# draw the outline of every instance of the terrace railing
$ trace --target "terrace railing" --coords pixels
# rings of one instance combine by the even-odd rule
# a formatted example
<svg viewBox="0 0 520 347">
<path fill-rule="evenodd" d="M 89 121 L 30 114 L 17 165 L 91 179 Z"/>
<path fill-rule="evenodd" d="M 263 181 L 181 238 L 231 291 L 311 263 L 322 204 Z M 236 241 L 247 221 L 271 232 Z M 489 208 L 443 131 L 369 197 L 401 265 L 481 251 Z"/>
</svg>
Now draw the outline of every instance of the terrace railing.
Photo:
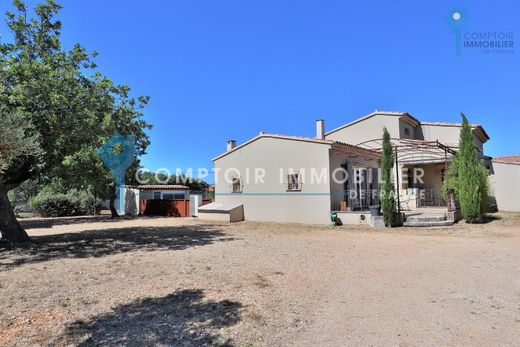
<svg viewBox="0 0 520 347">
<path fill-rule="evenodd" d="M 348 190 L 346 191 L 335 191 L 331 192 L 331 211 L 369 211 L 369 206 L 379 204 L 379 190 Z"/>
</svg>

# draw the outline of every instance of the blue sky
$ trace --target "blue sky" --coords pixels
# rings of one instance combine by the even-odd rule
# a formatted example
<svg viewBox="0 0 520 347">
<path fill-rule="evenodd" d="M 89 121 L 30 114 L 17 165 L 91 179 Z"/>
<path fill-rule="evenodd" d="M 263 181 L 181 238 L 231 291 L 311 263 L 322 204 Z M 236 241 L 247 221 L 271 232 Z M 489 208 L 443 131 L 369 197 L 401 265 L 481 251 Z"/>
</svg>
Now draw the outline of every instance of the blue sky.
<svg viewBox="0 0 520 347">
<path fill-rule="evenodd" d="M 224 151 L 226 140 L 233 138 L 240 143 L 264 131 L 295 135 L 314 136 L 316 118 L 326 119 L 326 129 L 331 129 L 377 109 L 407 111 L 423 121 L 460 121 L 459 112 L 464 111 L 472 123 L 482 123 L 492 139 L 486 145 L 487 155 L 520 154 L 520 79 L 520 50 L 509 54 L 485 53 L 477 49 L 463 49 L 460 58 L 455 55 L 455 36 L 445 19 L 453 9 L 464 6 L 469 17 L 463 32 L 514 32 L 515 44 L 520 44 L 520 4 L 516 1 L 495 1 L 475 0 L 466 2 L 401 0 L 383 1 L 260 1 L 92 0 L 86 1 L 62 0 L 63 40 L 68 47 L 77 42 L 100 53 L 98 60 L 100 70 L 117 82 L 131 85 L 135 94 L 151 95 L 145 118 L 155 126 L 150 133 L 152 144 L 142 162 L 149 169 L 168 168 L 211 167 L 211 158 Z M 0 7 L 2 14 L 9 8 L 7 0 L 2 0 Z M 5 26 L 2 22 L 0 29 L 5 34 Z"/>
</svg>

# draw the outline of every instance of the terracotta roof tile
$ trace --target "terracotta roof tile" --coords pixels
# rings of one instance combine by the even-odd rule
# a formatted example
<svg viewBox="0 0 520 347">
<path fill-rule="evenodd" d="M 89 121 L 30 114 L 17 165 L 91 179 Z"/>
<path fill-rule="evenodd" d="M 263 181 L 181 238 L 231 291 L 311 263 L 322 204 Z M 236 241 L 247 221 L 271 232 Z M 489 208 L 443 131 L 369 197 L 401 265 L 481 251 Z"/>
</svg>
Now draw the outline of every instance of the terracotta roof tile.
<svg viewBox="0 0 520 347">
<path fill-rule="evenodd" d="M 492 160 L 493 162 L 498 163 L 511 164 L 520 165 L 520 155 L 510 155 L 512 156 L 508 156 L 494 157 Z"/>
</svg>

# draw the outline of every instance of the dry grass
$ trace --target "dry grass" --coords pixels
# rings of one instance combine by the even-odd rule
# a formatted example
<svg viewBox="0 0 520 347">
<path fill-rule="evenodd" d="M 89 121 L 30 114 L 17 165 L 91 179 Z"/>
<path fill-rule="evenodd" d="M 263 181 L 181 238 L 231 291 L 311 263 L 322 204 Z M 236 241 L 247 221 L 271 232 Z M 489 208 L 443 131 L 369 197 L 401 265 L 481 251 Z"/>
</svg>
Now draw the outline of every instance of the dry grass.
<svg viewBox="0 0 520 347">
<path fill-rule="evenodd" d="M 177 345 L 190 346 L 213 345 L 263 346 L 278 345 L 310 346 L 323 345 L 519 345 L 520 336 L 520 214 L 496 214 L 480 225 L 459 224 L 451 228 L 419 229 L 393 229 L 377 232 L 365 227 L 329 227 L 246 222 L 231 225 L 200 222 L 188 219 L 154 218 L 112 220 L 105 218 L 88 218 L 30 219 L 23 222 L 36 243 L 20 249 L 0 251 L 0 346 L 43 345 Z"/>
</svg>

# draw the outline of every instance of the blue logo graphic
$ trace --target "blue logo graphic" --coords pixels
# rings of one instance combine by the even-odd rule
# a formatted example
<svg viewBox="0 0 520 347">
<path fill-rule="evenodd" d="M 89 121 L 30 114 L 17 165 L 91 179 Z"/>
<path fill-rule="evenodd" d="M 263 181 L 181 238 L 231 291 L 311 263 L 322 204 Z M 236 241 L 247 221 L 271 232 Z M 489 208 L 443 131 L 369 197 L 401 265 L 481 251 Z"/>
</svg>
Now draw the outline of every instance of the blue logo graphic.
<svg viewBox="0 0 520 347">
<path fill-rule="evenodd" d="M 461 57 L 462 30 L 469 19 L 467 11 L 464 7 L 459 7 L 461 8 L 456 8 L 452 10 L 449 14 L 446 19 L 450 27 L 451 27 L 455 34 L 456 43 L 455 44 L 456 53 L 457 57 Z"/>
<path fill-rule="evenodd" d="M 105 165 L 111 172 L 116 184 L 116 197 L 119 202 L 118 207 L 118 211 L 124 211 L 124 200 L 123 202 L 121 191 L 124 185 L 125 172 L 135 160 L 137 153 L 135 137 L 133 136 L 125 136 L 121 134 L 116 134 L 109 139 L 106 143 L 96 150 L 97 153 L 100 157 Z"/>
</svg>

